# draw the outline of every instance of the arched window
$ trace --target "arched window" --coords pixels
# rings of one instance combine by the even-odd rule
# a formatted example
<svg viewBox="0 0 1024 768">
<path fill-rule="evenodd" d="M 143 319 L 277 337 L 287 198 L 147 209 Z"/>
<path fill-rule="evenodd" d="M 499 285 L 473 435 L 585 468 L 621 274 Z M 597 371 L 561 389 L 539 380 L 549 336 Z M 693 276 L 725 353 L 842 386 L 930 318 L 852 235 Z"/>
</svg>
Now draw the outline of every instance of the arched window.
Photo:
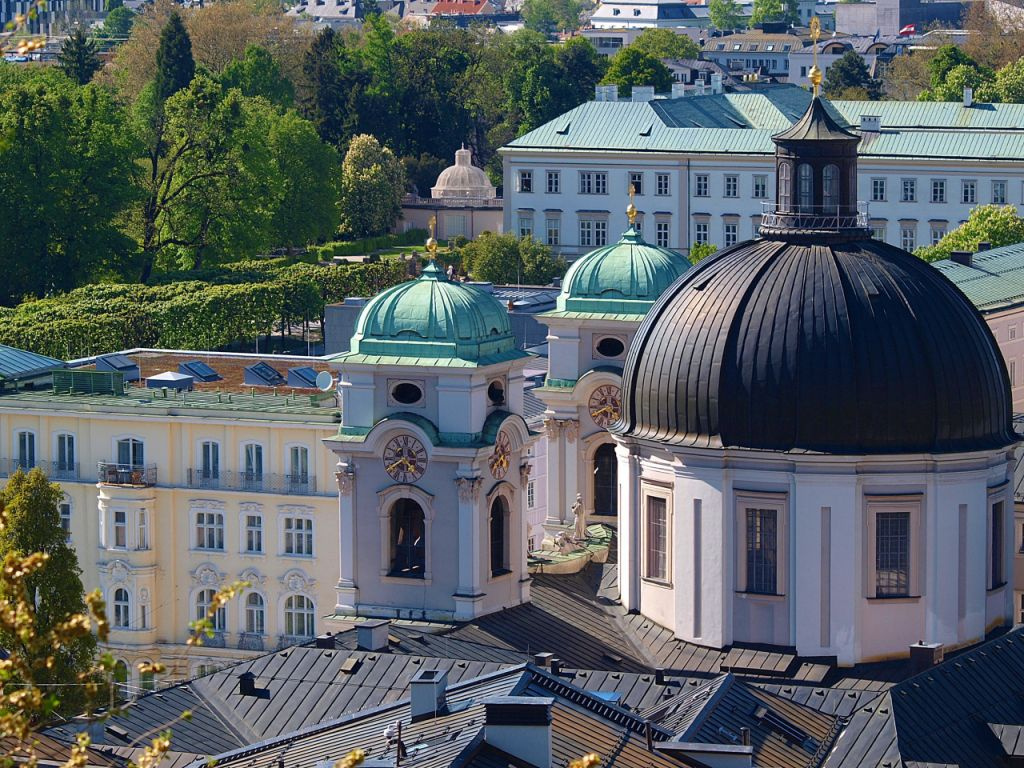
<svg viewBox="0 0 1024 768">
<path fill-rule="evenodd" d="M 129 673 L 127 664 L 122 660 L 117 660 L 114 665 L 113 672 L 113 680 L 118 698 L 123 699 L 128 697 L 129 693 L 128 689 Z"/>
<path fill-rule="evenodd" d="M 125 629 L 130 628 L 130 600 L 128 591 L 123 588 L 117 588 L 114 593 L 113 603 L 114 609 L 114 628 Z"/>
<path fill-rule="evenodd" d="M 389 575 L 413 578 L 423 578 L 425 569 L 425 519 L 423 509 L 414 499 L 401 498 L 392 506 L 390 538 L 391 546 L 391 566 Z"/>
<path fill-rule="evenodd" d="M 508 530 L 509 512 L 507 501 L 503 496 L 497 496 L 490 506 L 490 563 L 492 576 L 509 572 Z"/>
<path fill-rule="evenodd" d="M 315 633 L 314 628 L 314 608 L 312 600 L 302 595 L 293 595 L 286 598 L 284 615 L 285 623 L 285 635 L 293 637 L 313 637 Z"/>
<path fill-rule="evenodd" d="M 594 456 L 594 514 L 617 516 L 617 462 L 614 444 L 606 443 L 598 448 Z"/>
<path fill-rule="evenodd" d="M 813 203 L 813 169 L 809 164 L 803 163 L 798 168 L 798 204 L 801 212 L 811 212 Z"/>
<path fill-rule="evenodd" d="M 265 630 L 265 604 L 263 598 L 260 594 L 252 592 L 247 596 L 245 609 L 246 617 L 246 632 L 253 634 L 264 634 Z"/>
<path fill-rule="evenodd" d="M 155 675 L 151 668 L 144 671 L 140 671 L 140 688 L 144 691 L 152 691 L 156 689 Z"/>
<path fill-rule="evenodd" d="M 207 618 L 209 611 L 215 600 L 216 590 L 212 589 L 204 589 L 199 591 L 196 598 L 196 607 L 195 620 L 200 621 Z M 225 608 L 222 604 L 214 613 L 211 617 L 213 631 L 222 632 L 226 630 L 226 612 Z"/>
<path fill-rule="evenodd" d="M 791 209 L 791 165 L 787 162 L 782 162 L 779 166 L 778 191 L 779 189 L 778 197 L 779 211 L 788 213 Z"/>
<path fill-rule="evenodd" d="M 840 204 L 839 189 L 839 167 L 833 164 L 829 164 L 823 169 L 822 182 L 822 194 L 823 208 L 827 212 L 837 208 Z"/>
</svg>

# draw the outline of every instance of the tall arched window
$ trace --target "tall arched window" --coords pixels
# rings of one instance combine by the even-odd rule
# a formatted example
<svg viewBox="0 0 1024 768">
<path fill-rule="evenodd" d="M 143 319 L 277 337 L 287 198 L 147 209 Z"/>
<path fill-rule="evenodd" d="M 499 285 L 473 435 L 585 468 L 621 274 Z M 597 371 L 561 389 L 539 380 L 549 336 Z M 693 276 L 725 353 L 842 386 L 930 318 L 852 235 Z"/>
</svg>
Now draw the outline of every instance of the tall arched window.
<svg viewBox="0 0 1024 768">
<path fill-rule="evenodd" d="M 391 546 L 391 562 L 390 575 L 402 577 L 423 578 L 425 569 L 425 517 L 421 506 L 413 499 L 401 498 L 392 506 L 390 538 Z"/>
<path fill-rule="evenodd" d="M 287 598 L 285 604 L 285 635 L 293 637 L 313 637 L 315 633 L 314 628 L 314 608 L 312 600 L 302 595 L 292 595 Z"/>
<path fill-rule="evenodd" d="M 839 188 L 839 167 L 833 164 L 829 164 L 823 169 L 822 182 L 822 200 L 825 211 L 828 212 L 838 208 L 840 203 Z"/>
<path fill-rule="evenodd" d="M 492 503 L 490 509 L 490 563 L 492 576 L 507 573 L 509 569 L 508 525 L 509 519 L 509 509 L 506 499 L 502 496 L 498 496 Z"/>
<path fill-rule="evenodd" d="M 260 594 L 252 592 L 247 596 L 245 609 L 246 615 L 246 632 L 253 634 L 264 634 L 265 630 L 265 604 L 263 598 Z"/>
<path fill-rule="evenodd" d="M 117 588 L 114 593 L 113 603 L 114 609 L 114 628 L 125 629 L 130 628 L 130 600 L 128 591 L 123 588 Z"/>
<path fill-rule="evenodd" d="M 803 163 L 798 168 L 798 204 L 801 212 L 811 212 L 813 203 L 813 169 L 809 164 Z"/>
<path fill-rule="evenodd" d="M 207 618 L 209 611 L 215 600 L 216 590 L 212 589 L 203 589 L 197 594 L 195 619 L 200 621 Z M 213 614 L 211 618 L 214 632 L 224 632 L 226 629 L 226 612 L 225 608 L 222 604 Z"/>
<path fill-rule="evenodd" d="M 129 693 L 128 688 L 129 675 L 127 663 L 122 660 L 117 660 L 113 668 L 113 679 L 118 698 L 122 699 L 127 698 Z"/>
<path fill-rule="evenodd" d="M 791 209 L 791 165 L 787 162 L 783 162 L 779 164 L 778 193 L 778 202 L 780 211 L 788 213 Z"/>
<path fill-rule="evenodd" d="M 598 448 L 594 456 L 594 513 L 602 515 L 617 515 L 617 462 L 614 444 L 606 443 Z"/>
</svg>

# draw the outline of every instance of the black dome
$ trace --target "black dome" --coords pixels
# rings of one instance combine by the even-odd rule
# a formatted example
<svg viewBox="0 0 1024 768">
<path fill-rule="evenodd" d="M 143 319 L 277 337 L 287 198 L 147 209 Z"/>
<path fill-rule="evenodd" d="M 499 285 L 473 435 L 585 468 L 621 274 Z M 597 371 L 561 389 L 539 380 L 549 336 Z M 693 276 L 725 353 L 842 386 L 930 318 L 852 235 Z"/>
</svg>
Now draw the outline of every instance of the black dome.
<svg viewBox="0 0 1024 768">
<path fill-rule="evenodd" d="M 1009 381 L 1001 353 L 985 322 L 965 296 L 932 266 L 898 248 L 867 238 L 824 238 L 826 245 L 815 245 L 771 239 L 744 242 L 710 258 L 678 279 L 651 309 L 633 341 L 625 364 L 622 420 L 614 427 L 617 434 L 678 445 L 812 451 L 838 454 L 945 453 L 1004 447 L 1013 443 Z"/>
</svg>

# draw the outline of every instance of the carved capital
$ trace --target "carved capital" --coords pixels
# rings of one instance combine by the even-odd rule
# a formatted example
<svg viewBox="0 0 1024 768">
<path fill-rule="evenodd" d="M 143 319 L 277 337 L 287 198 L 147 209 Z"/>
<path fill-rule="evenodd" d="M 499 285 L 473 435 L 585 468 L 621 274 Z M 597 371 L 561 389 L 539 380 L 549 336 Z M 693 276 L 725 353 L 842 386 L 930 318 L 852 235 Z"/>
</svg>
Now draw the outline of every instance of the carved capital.
<svg viewBox="0 0 1024 768">
<path fill-rule="evenodd" d="M 579 423 L 577 420 L 567 419 L 562 421 L 560 425 L 562 430 L 565 434 L 567 442 L 571 444 L 574 443 L 578 435 L 579 429 Z"/>
<path fill-rule="evenodd" d="M 527 485 L 530 476 L 532 472 L 532 464 L 527 462 L 520 465 L 520 472 L 521 486 L 524 487 Z"/>
<path fill-rule="evenodd" d="M 476 502 L 482 485 L 482 478 L 478 477 L 458 477 L 455 481 L 458 489 L 458 493 L 460 501 L 465 502 Z"/>
<path fill-rule="evenodd" d="M 353 489 L 355 472 L 351 469 L 346 469 L 335 472 L 335 477 L 340 495 L 346 495 L 351 493 Z"/>
<path fill-rule="evenodd" d="M 562 422 L 560 420 L 552 418 L 545 418 L 543 424 L 544 424 L 545 432 L 549 438 L 556 438 L 560 435 Z"/>
</svg>

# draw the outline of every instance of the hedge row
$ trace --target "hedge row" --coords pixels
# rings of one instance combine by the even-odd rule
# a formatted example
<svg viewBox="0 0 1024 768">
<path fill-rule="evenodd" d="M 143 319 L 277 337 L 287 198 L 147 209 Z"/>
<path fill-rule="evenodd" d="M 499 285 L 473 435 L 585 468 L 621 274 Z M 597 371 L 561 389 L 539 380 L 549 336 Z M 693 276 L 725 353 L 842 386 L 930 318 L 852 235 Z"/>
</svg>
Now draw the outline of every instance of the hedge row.
<svg viewBox="0 0 1024 768">
<path fill-rule="evenodd" d="M 368 255 L 376 251 L 394 247 L 403 246 L 423 245 L 429 235 L 426 230 L 418 229 L 412 229 L 402 233 L 392 234 L 353 241 L 338 241 L 312 247 L 308 249 L 322 261 L 329 261 L 335 257 L 346 257 L 364 255 Z"/>
</svg>

